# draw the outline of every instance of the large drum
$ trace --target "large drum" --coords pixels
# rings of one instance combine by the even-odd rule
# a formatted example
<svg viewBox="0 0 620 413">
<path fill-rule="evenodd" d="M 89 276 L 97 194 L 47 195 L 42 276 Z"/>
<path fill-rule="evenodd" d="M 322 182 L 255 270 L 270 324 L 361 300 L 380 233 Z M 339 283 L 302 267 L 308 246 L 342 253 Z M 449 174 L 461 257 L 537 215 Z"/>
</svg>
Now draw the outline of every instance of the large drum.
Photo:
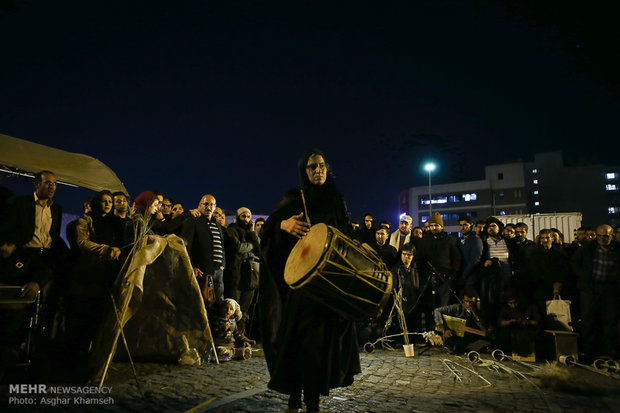
<svg viewBox="0 0 620 413">
<path fill-rule="evenodd" d="M 287 259 L 284 276 L 285 281 L 293 289 L 298 289 L 348 319 L 361 320 L 377 316 L 381 311 L 390 294 L 392 287 L 392 276 L 387 267 L 373 250 L 366 249 L 333 227 L 321 223 L 312 226 L 308 234 L 297 242 Z"/>
</svg>

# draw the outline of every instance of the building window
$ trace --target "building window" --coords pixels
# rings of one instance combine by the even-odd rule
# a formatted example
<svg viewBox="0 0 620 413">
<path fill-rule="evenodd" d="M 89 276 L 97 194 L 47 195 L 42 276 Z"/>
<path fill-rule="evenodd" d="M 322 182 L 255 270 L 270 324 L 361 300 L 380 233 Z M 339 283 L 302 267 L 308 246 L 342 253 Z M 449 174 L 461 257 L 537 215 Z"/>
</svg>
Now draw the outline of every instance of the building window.
<svg viewBox="0 0 620 413">
<path fill-rule="evenodd" d="M 448 198 L 445 196 L 438 196 L 432 198 L 432 204 L 444 204 L 448 202 Z M 423 205 L 428 205 L 429 203 L 429 199 L 427 198 L 421 198 L 420 202 L 422 206 Z"/>
<path fill-rule="evenodd" d="M 498 173 L 498 180 L 503 180 L 503 173 Z"/>
<path fill-rule="evenodd" d="M 608 210 L 610 214 L 613 214 L 620 213 L 620 207 L 609 207 Z"/>
<path fill-rule="evenodd" d="M 502 192 L 501 191 L 498 195 L 499 198 L 502 199 L 504 198 L 505 194 Z"/>
<path fill-rule="evenodd" d="M 535 206 L 539 206 L 540 204 L 539 200 L 538 202 L 537 200 L 534 204 Z"/>
<path fill-rule="evenodd" d="M 448 202 L 453 203 L 460 202 L 460 198 L 459 197 L 455 195 L 452 195 L 448 197 Z"/>
<path fill-rule="evenodd" d="M 462 194 L 462 198 L 465 202 L 474 201 L 478 198 L 477 197 L 476 193 L 471 193 L 467 194 Z"/>
<path fill-rule="evenodd" d="M 606 179 L 609 180 L 613 180 L 618 178 L 618 173 L 614 173 L 616 172 L 612 173 L 606 173 Z"/>
<path fill-rule="evenodd" d="M 606 186 L 606 190 L 609 191 L 617 191 L 618 189 L 618 185 L 614 184 L 607 184 Z"/>
<path fill-rule="evenodd" d="M 537 169 L 532 169 L 532 174 L 537 174 Z"/>
<path fill-rule="evenodd" d="M 538 195 L 539 193 L 538 189 L 537 191 L 536 189 L 534 192 L 534 195 Z"/>
<path fill-rule="evenodd" d="M 534 185 L 538 184 L 538 180 L 536 179 L 534 179 L 533 182 L 533 184 L 536 184 Z"/>
<path fill-rule="evenodd" d="M 501 216 L 505 216 L 506 215 L 506 211 L 502 211 L 504 210 L 500 211 L 499 213 Z"/>
</svg>

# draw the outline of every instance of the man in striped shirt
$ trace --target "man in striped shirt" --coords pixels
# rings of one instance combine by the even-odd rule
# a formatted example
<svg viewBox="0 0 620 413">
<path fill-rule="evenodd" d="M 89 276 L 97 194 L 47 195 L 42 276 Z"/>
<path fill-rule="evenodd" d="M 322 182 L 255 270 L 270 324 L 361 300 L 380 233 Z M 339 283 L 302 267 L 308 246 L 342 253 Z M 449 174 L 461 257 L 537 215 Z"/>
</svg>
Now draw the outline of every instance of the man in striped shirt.
<svg viewBox="0 0 620 413">
<path fill-rule="evenodd" d="M 482 259 L 483 267 L 480 272 L 480 294 L 482 310 L 489 321 L 495 320 L 501 306 L 504 290 L 511 283 L 513 262 L 513 255 L 512 250 L 513 244 L 502 237 L 503 225 L 497 218 L 489 217 L 486 222 L 485 228 L 482 234 L 483 244 L 483 250 Z"/>
<path fill-rule="evenodd" d="M 224 292 L 223 273 L 225 264 L 224 247 L 224 238 L 221 226 L 216 220 L 213 214 L 216 207 L 216 200 L 213 195 L 207 194 L 201 198 L 198 209 L 201 214 L 198 218 L 192 217 L 184 221 L 180 236 L 185 240 L 188 253 L 190 257 L 195 274 L 202 288 L 207 276 L 211 276 L 213 280 L 216 300 L 224 300 Z"/>
</svg>

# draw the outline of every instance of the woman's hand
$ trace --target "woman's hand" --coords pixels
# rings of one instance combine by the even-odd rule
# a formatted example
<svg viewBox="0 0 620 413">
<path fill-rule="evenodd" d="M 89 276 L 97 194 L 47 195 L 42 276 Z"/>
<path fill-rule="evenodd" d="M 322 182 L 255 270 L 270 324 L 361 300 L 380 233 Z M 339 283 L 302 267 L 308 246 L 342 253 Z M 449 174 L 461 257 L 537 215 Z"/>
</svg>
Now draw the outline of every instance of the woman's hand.
<svg viewBox="0 0 620 413">
<path fill-rule="evenodd" d="M 298 238 L 302 238 L 304 236 L 308 233 L 310 229 L 310 225 L 305 221 L 300 220 L 303 216 L 303 212 L 301 213 L 290 217 L 289 219 L 281 221 L 280 228 L 290 234 Z"/>
</svg>

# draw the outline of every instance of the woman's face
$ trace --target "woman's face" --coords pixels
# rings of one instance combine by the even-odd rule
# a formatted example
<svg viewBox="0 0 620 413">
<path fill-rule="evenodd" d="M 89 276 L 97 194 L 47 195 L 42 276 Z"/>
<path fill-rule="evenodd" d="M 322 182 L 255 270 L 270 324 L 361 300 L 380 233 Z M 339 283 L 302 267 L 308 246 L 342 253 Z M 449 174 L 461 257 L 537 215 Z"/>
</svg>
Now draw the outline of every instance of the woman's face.
<svg viewBox="0 0 620 413">
<path fill-rule="evenodd" d="M 160 200 L 157 198 L 155 198 L 153 202 L 149 207 L 148 209 L 148 213 L 152 215 L 156 214 L 160 207 Z"/>
<path fill-rule="evenodd" d="M 306 167 L 306 171 L 308 179 L 312 184 L 317 185 L 322 185 L 326 182 L 327 172 L 327 167 L 324 158 L 320 155 L 315 154 L 310 157 L 307 162 Z"/>
<path fill-rule="evenodd" d="M 174 218 L 175 218 L 180 215 L 184 212 L 184 211 L 183 207 L 179 202 L 172 207 L 171 217 Z"/>
<path fill-rule="evenodd" d="M 111 196 L 106 194 L 102 196 L 100 203 L 101 211 L 102 211 L 102 215 L 107 215 L 112 209 L 113 205 L 113 201 Z"/>
</svg>

